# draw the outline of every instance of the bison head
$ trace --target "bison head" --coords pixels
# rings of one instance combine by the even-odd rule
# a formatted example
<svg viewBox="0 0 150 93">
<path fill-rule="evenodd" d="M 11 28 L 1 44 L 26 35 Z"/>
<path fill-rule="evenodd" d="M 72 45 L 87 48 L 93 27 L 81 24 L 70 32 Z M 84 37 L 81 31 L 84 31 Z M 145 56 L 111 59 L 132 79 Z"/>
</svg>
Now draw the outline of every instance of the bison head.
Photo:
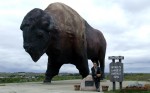
<svg viewBox="0 0 150 93">
<path fill-rule="evenodd" d="M 20 27 L 20 28 L 23 32 L 23 38 L 24 44 L 23 46 L 26 52 L 28 52 L 32 58 L 34 62 L 38 61 L 39 59 L 45 52 L 48 47 L 49 37 L 50 39 L 49 33 L 52 29 L 53 31 L 54 23 L 52 17 L 47 13 L 44 11 L 40 9 L 35 8 L 35 9 L 32 10 L 28 13 L 27 14 L 24 18 Z"/>
</svg>

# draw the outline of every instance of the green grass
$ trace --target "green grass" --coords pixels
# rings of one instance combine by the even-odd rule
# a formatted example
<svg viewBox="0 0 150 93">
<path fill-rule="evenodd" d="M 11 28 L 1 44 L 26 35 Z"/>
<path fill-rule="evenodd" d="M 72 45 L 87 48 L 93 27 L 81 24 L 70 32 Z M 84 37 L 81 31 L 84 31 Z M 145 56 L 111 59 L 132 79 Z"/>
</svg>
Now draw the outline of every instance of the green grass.
<svg viewBox="0 0 150 93">
<path fill-rule="evenodd" d="M 53 81 L 60 80 L 68 80 L 77 79 L 81 79 L 83 77 L 79 76 L 56 76 L 52 79 Z"/>
<path fill-rule="evenodd" d="M 28 82 L 43 82 L 43 81 L 45 77 L 44 75 L 42 76 L 41 76 L 37 78 L 18 78 L 20 77 L 16 78 L 0 78 L 0 83 L 15 83 Z M 55 76 L 52 80 L 52 81 L 61 80 L 66 80 L 77 79 L 81 79 L 81 76 L 74 76 L 70 75 L 66 75 L 64 76 Z"/>
<path fill-rule="evenodd" d="M 39 81 L 35 79 L 31 79 L 21 78 L 2 78 L 1 80 L 0 78 L 0 83 L 15 83 L 28 82 L 34 82 Z"/>
<path fill-rule="evenodd" d="M 43 82 L 43 81 L 45 77 L 45 75 L 43 74 L 41 75 L 40 75 L 34 78 L 21 78 L 17 77 L 13 78 L 15 77 L 5 78 L 0 78 L 0 83 L 14 83 L 29 82 Z M 142 74 L 124 74 L 124 81 L 148 81 L 150 78 L 150 74 L 146 74 L 140 73 Z M 81 75 L 65 75 L 59 76 L 60 75 L 56 76 L 52 79 L 53 81 L 60 80 L 65 80 L 78 79 L 82 79 Z M 109 76 L 106 76 L 106 80 L 109 80 Z"/>
<path fill-rule="evenodd" d="M 0 84 L 0 86 L 5 86 L 5 84 Z"/>
<path fill-rule="evenodd" d="M 150 73 L 139 73 L 135 74 L 124 74 L 124 81 L 148 81 L 150 78 Z M 109 80 L 109 76 L 108 76 L 105 78 Z"/>
<path fill-rule="evenodd" d="M 128 80 L 129 82 L 129 80 L 140 81 L 148 81 L 146 80 L 150 79 L 150 74 L 146 74 L 140 73 L 138 74 L 125 74 L 124 76 L 124 80 Z"/>
</svg>

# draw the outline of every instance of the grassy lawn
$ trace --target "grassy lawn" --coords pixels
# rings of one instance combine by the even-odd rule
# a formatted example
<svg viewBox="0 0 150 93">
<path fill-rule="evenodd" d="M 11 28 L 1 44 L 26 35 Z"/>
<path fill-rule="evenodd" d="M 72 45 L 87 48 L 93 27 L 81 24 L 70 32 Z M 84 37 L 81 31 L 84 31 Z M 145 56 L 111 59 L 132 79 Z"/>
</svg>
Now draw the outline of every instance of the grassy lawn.
<svg viewBox="0 0 150 93">
<path fill-rule="evenodd" d="M 79 79 L 83 78 L 79 75 L 80 76 L 71 76 L 67 75 L 65 76 L 56 76 L 52 79 L 53 81 L 60 80 L 68 80 Z"/>
<path fill-rule="evenodd" d="M 4 78 L 0 78 L 0 83 L 13 83 L 28 82 L 42 82 L 44 80 L 45 76 L 43 73 L 42 75 L 40 75 L 34 78 L 25 78 L 21 77 L 23 78 L 17 77 Z M 149 74 L 145 74 L 141 73 L 142 74 L 124 74 L 124 80 L 127 81 L 148 81 L 150 78 L 150 72 Z M 52 80 L 52 81 L 61 80 L 65 80 L 78 79 L 82 79 L 81 75 L 57 75 L 59 76 L 55 76 Z M 109 76 L 106 76 L 106 79 L 109 80 Z"/>
<path fill-rule="evenodd" d="M 28 82 L 43 82 L 43 81 L 45 77 L 44 75 L 42 76 L 40 76 L 36 78 L 21 78 L 17 77 L 13 78 L 0 78 L 0 83 L 15 83 Z M 52 81 L 61 80 L 68 80 L 77 79 L 81 79 L 81 76 L 75 76 L 69 75 L 65 75 L 63 76 L 55 76 L 52 80 Z"/>
<path fill-rule="evenodd" d="M 127 81 L 146 81 L 150 80 L 150 73 L 143 73 L 131 74 L 132 73 L 128 74 L 129 73 L 126 74 L 125 72 L 124 76 L 124 80 Z M 107 78 L 106 79 L 110 80 L 109 79 L 109 75 L 105 77 Z"/>
<path fill-rule="evenodd" d="M 146 74 L 141 73 L 137 74 L 124 74 L 124 80 L 131 81 L 129 80 L 140 81 L 145 81 L 150 80 L 150 74 Z"/>
<path fill-rule="evenodd" d="M 0 86 L 5 86 L 5 84 L 0 84 Z"/>
</svg>

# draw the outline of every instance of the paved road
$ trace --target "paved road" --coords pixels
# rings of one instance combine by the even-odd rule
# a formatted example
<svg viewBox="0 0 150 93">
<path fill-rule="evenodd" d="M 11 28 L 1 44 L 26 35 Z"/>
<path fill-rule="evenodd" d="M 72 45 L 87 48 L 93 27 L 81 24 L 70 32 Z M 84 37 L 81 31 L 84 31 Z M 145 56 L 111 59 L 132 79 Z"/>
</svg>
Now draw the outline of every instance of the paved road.
<svg viewBox="0 0 150 93">
<path fill-rule="evenodd" d="M 74 90 L 74 86 L 75 84 L 79 84 L 80 82 L 80 80 L 66 80 L 62 81 L 52 81 L 52 83 L 50 84 L 44 84 L 41 82 L 36 82 L 20 83 L 12 83 L 0 84 L 0 93 L 95 93 L 95 91 L 76 91 Z M 104 81 L 106 82 L 101 82 L 101 86 L 104 85 L 109 85 L 109 90 L 113 89 L 112 88 L 112 83 L 109 81 Z M 136 83 L 136 81 L 126 81 L 124 82 L 123 83 L 123 87 L 127 86 L 125 85 Z M 138 82 L 142 84 L 149 83 L 150 83 L 150 82 Z M 117 88 L 119 88 L 119 84 L 117 82 Z M 102 91 L 101 93 L 103 93 Z"/>
</svg>

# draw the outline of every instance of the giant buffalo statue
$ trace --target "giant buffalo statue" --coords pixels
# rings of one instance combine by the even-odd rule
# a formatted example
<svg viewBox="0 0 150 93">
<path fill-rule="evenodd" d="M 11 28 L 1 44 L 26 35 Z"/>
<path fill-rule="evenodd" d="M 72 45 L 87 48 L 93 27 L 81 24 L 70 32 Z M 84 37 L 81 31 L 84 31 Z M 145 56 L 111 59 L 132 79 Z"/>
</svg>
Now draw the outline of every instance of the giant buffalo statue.
<svg viewBox="0 0 150 93">
<path fill-rule="evenodd" d="M 43 10 L 36 8 L 30 11 L 24 18 L 20 27 L 20 28 L 23 32 L 24 47 L 25 51 L 29 53 L 34 62 L 38 61 L 41 56 L 45 53 L 48 55 L 48 62 L 47 66 L 46 75 L 44 82 L 51 82 L 52 78 L 59 73 L 59 71 L 60 67 L 64 64 L 70 63 L 76 66 L 83 78 L 87 76 L 89 73 L 88 63 L 87 58 L 87 47 L 86 30 L 89 28 L 86 28 L 86 23 L 84 19 L 75 11 L 68 6 L 62 3 L 52 3 L 44 10 Z"/>
<path fill-rule="evenodd" d="M 86 32 L 87 48 L 87 54 L 88 60 L 89 58 L 92 62 L 96 62 L 99 67 L 99 62 L 100 64 L 100 66 L 102 73 L 101 79 L 105 78 L 104 77 L 104 73 L 105 61 L 106 45 L 106 41 L 101 31 L 98 30 L 93 28 L 85 21 Z"/>
</svg>

